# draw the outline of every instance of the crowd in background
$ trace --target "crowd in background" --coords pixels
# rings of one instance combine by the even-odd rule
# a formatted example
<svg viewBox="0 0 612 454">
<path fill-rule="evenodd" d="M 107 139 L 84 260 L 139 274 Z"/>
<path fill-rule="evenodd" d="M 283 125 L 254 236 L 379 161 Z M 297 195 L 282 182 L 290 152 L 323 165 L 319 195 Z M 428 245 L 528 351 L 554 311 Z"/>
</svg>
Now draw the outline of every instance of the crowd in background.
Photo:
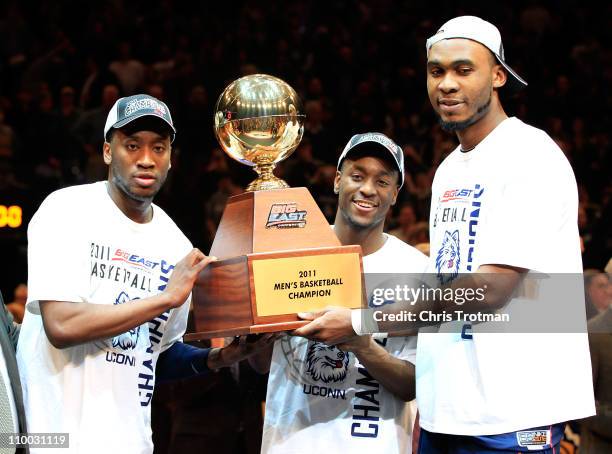
<svg viewBox="0 0 612 454">
<path fill-rule="evenodd" d="M 507 59 L 530 84 L 517 98 L 502 94 L 509 113 L 546 130 L 564 150 L 575 170 L 580 190 L 580 226 L 585 249 L 585 267 L 604 268 L 611 252 L 606 230 L 610 214 L 610 107 L 612 80 L 612 54 L 606 43 L 610 42 L 609 5 L 593 8 L 576 1 L 547 2 L 523 1 L 492 5 L 480 1 L 473 10 L 450 6 L 452 2 L 439 2 L 434 10 L 421 2 L 361 2 L 330 0 L 323 6 L 315 1 L 240 1 L 227 5 L 175 1 L 91 2 L 43 1 L 5 2 L 0 8 L 0 149 L 0 191 L 27 191 L 34 208 L 52 189 L 106 178 L 106 169 L 101 157 L 102 131 L 107 112 L 118 97 L 146 91 L 170 104 L 178 132 L 174 146 L 173 169 L 158 200 L 196 245 L 207 251 L 227 196 L 241 192 L 255 173 L 231 160 L 219 148 L 212 130 L 214 103 L 225 86 L 237 77 L 256 72 L 270 73 L 287 81 L 302 97 L 306 118 L 304 139 L 298 150 L 277 171 L 293 186 L 308 186 L 326 215 L 334 214 L 336 198 L 331 190 L 337 155 L 352 133 L 381 130 L 402 146 L 406 154 L 407 180 L 387 227 L 412 244 L 425 241 L 431 179 L 439 162 L 457 145 L 454 137 L 440 130 L 430 108 L 425 89 L 425 40 L 445 19 L 461 13 L 476 13 L 496 23 L 502 32 Z"/>
<path fill-rule="evenodd" d="M 612 91 L 611 5 L 592 6 L 576 0 L 546 1 L 476 2 L 469 9 L 444 0 L 431 6 L 424 2 L 380 0 L 373 2 L 343 0 L 313 1 L 244 0 L 230 3 L 173 1 L 112 1 L 40 0 L 2 2 L 0 11 L 0 206 L 16 199 L 23 201 L 25 223 L 46 194 L 60 187 L 105 179 L 107 170 L 102 160 L 103 127 L 108 111 L 118 97 L 145 91 L 170 105 L 178 133 L 173 147 L 172 170 L 157 200 L 198 248 L 208 251 L 227 198 L 240 192 L 256 175 L 224 154 L 215 140 L 212 126 L 215 101 L 225 86 L 238 77 L 261 72 L 278 76 L 294 87 L 302 99 L 306 116 L 304 138 L 296 151 L 276 172 L 292 186 L 307 186 L 331 223 L 337 198 L 332 189 L 337 157 L 348 139 L 357 132 L 383 131 L 405 150 L 407 179 L 386 228 L 412 245 L 427 244 L 431 180 L 438 165 L 457 144 L 455 137 L 439 129 L 425 90 L 425 41 L 443 21 L 460 14 L 476 14 L 496 24 L 501 29 L 508 61 L 530 84 L 515 98 L 501 92 L 508 113 L 547 131 L 566 153 L 578 180 L 580 203 L 578 221 L 584 249 L 584 268 L 603 269 L 612 255 L 609 232 L 612 189 L 609 176 Z M 21 236 L 2 237 L 4 278 L 1 287 L 8 299 L 19 282 L 26 281 L 26 240 L 23 228 Z"/>
</svg>

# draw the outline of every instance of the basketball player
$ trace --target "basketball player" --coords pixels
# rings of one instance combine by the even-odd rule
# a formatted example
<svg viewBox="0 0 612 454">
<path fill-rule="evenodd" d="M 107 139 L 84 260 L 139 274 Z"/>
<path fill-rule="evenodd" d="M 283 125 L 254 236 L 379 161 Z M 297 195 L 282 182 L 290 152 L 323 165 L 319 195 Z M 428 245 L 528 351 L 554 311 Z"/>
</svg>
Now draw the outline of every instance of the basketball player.
<svg viewBox="0 0 612 454">
<path fill-rule="evenodd" d="M 150 420 L 151 404 L 156 378 L 169 379 L 193 376 L 241 359 L 272 337 L 266 335 L 254 343 L 236 342 L 223 349 L 201 349 L 181 343 L 186 327 L 192 288 L 199 272 L 214 259 L 195 249 L 166 213 L 151 202 L 165 181 L 170 166 L 171 146 L 175 133 L 170 112 L 166 104 L 148 95 L 136 95 L 119 99 L 108 114 L 104 135 L 103 158 L 109 167 L 108 181 L 59 189 L 45 199 L 28 226 L 28 299 L 17 354 L 24 394 L 24 402 L 29 430 L 34 433 L 68 434 L 65 446 L 39 444 L 30 448 L 32 454 L 49 452 L 53 447 L 68 454 L 123 453 L 153 453 Z"/>
<path fill-rule="evenodd" d="M 430 268 L 441 283 L 487 289 L 483 305 L 492 311 L 512 302 L 511 296 L 525 277 L 535 272 L 580 274 L 582 270 L 577 219 L 578 198 L 574 174 L 562 151 L 546 133 L 506 114 L 498 97 L 501 90 L 517 90 L 527 84 L 506 64 L 500 33 L 495 26 L 477 17 L 463 16 L 448 21 L 427 42 L 427 87 L 430 101 L 444 129 L 455 132 L 460 144 L 438 168 L 433 182 L 430 221 L 431 252 Z M 484 333 L 466 323 L 459 332 L 419 333 L 417 361 L 417 393 L 421 430 L 419 452 L 429 454 L 443 453 L 558 452 L 565 421 L 586 417 L 595 413 L 586 333 Z M 333 310 L 295 332 L 320 341 L 336 344 L 357 333 L 397 329 L 399 324 L 388 322 L 375 323 L 371 318 L 352 315 L 346 310 Z M 554 366 L 572 358 L 573 368 L 561 374 L 555 373 Z M 452 301 L 438 301 L 439 310 L 453 310 L 458 306 Z M 549 291 L 552 278 L 542 283 L 541 292 Z M 559 301 L 559 312 L 565 310 L 564 301 Z M 460 272 L 470 274 L 455 281 Z"/>
<path fill-rule="evenodd" d="M 374 453 L 405 453 L 411 450 L 411 431 L 415 415 L 414 407 L 408 404 L 414 397 L 414 361 L 416 336 L 374 339 L 370 336 L 355 336 L 334 347 L 300 337 L 285 336 L 275 342 L 271 365 L 269 355 L 265 366 L 270 367 L 262 449 L 265 454 L 329 452 Z M 364 272 L 369 273 L 422 273 L 427 265 L 427 257 L 393 236 L 383 233 L 384 220 L 404 180 L 404 164 L 402 149 L 384 135 L 378 133 L 356 134 L 346 146 L 338 161 L 334 189 L 338 196 L 338 207 L 335 219 L 334 231 L 343 245 L 357 244 L 362 247 Z"/>
</svg>

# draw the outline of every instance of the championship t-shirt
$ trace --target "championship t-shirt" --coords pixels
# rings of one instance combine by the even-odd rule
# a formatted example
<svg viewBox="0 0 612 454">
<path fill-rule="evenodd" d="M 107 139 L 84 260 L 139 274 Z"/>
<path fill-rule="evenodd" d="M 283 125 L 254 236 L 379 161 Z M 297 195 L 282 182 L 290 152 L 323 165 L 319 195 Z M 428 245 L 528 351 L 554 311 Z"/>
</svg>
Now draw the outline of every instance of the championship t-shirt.
<svg viewBox="0 0 612 454">
<path fill-rule="evenodd" d="M 500 124 L 470 152 L 453 151 L 437 170 L 433 183 L 430 222 L 431 253 L 429 270 L 443 283 L 451 282 L 459 273 L 475 272 L 481 264 L 508 265 L 530 270 L 528 274 L 536 288 L 520 289 L 507 308 L 510 315 L 542 320 L 566 317 L 579 322 L 584 320 L 584 304 L 581 274 L 582 269 L 577 222 L 578 197 L 574 174 L 564 154 L 546 133 L 510 117 Z M 486 435 L 503 433 L 582 418 L 595 414 L 588 341 L 585 329 L 569 331 L 486 332 L 487 323 L 469 325 L 469 333 L 451 323 L 444 323 L 437 329 L 424 329 L 419 332 L 417 362 L 417 401 L 419 406 L 421 427 L 432 432 L 467 435 Z M 551 310 L 541 313 L 535 312 L 544 302 L 555 302 Z M 559 372 L 558 365 L 568 361 L 571 357 L 572 367 Z M 574 281 L 565 293 L 558 286 Z M 513 308 L 529 308 L 513 314 Z"/>
<path fill-rule="evenodd" d="M 404 453 L 410 451 L 412 426 L 416 412 L 414 406 L 395 397 L 380 385 L 359 362 L 353 353 L 302 338 L 287 336 L 275 342 L 268 384 L 262 449 L 262 453 L 295 454 L 323 452 L 372 453 Z M 386 235 L 386 241 L 381 249 L 363 258 L 364 273 L 422 273 L 427 266 L 427 257 L 412 247 L 390 235 Z M 391 355 L 414 363 L 417 336 L 407 337 L 390 337 L 377 340 Z"/>
<path fill-rule="evenodd" d="M 181 338 L 186 328 L 189 301 L 178 308 L 164 313 L 150 321 L 115 337 L 61 349 L 53 347 L 46 336 L 40 315 L 39 300 L 49 300 L 108 305 L 130 304 L 135 300 L 158 294 L 164 290 L 175 264 L 191 250 L 192 245 L 160 207 L 153 205 L 153 220 L 144 224 L 135 223 L 123 214 L 108 195 L 106 181 L 92 184 L 65 188 L 49 195 L 31 220 L 28 229 L 28 299 L 25 318 L 21 330 L 17 353 L 29 432 L 34 433 L 68 433 L 70 449 L 57 449 L 60 453 L 152 453 L 150 414 L 155 378 L 155 366 L 159 353 Z M 50 453 L 56 450 L 31 448 L 32 453 Z"/>
</svg>

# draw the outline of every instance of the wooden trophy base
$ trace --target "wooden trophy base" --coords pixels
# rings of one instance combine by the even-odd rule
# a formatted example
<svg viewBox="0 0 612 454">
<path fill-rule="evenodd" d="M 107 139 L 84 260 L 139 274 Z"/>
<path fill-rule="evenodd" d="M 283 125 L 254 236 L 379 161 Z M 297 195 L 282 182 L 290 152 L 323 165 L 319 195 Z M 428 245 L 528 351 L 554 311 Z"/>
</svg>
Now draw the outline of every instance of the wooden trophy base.
<svg viewBox="0 0 612 454">
<path fill-rule="evenodd" d="M 201 272 L 193 289 L 193 309 L 195 332 L 184 336 L 187 341 L 259 333 L 293 330 L 307 323 L 298 317 L 296 313 L 320 310 L 328 306 L 360 308 L 365 293 L 362 281 L 361 247 L 357 246 L 342 246 L 306 188 L 290 188 L 277 190 L 250 192 L 229 199 L 210 253 L 220 259 Z"/>
</svg>

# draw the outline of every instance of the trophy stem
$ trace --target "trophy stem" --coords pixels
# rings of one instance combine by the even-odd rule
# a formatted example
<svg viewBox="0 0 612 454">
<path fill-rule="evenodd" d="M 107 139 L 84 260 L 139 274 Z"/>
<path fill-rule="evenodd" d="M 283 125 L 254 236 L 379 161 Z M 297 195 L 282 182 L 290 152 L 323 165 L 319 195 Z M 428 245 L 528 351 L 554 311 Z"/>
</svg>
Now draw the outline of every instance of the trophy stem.
<svg viewBox="0 0 612 454">
<path fill-rule="evenodd" d="M 255 165 L 255 171 L 260 175 L 246 187 L 246 191 L 251 192 L 265 190 L 288 188 L 289 186 L 285 181 L 273 175 L 273 170 L 276 164 L 272 163 L 264 163 Z"/>
</svg>

